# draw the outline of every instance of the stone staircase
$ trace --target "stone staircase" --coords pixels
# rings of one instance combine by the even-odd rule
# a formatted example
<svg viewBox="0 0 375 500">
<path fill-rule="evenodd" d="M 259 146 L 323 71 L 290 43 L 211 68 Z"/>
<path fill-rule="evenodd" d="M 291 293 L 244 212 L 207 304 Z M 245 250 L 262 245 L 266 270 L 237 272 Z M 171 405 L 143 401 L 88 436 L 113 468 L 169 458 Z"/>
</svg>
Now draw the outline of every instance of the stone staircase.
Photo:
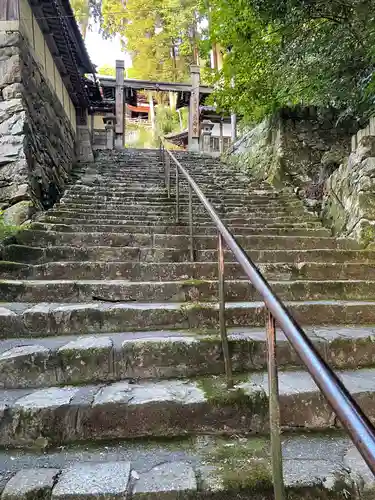
<svg viewBox="0 0 375 500">
<path fill-rule="evenodd" d="M 0 430 L 0 483 L 3 499 L 28 498 L 76 499 L 141 497 L 170 499 L 182 496 L 274 498 L 269 460 L 267 386 L 264 305 L 229 252 L 225 251 L 226 269 L 227 319 L 236 385 L 233 390 L 226 390 L 223 359 L 218 328 L 216 231 L 198 200 L 194 200 L 195 262 L 190 262 L 187 183 L 181 185 L 181 224 L 175 224 L 174 193 L 169 201 L 164 185 L 164 175 L 157 151 L 138 150 L 102 156 L 93 164 L 81 166 L 61 202 L 5 244 L 1 263 L 0 303 L 0 399 L 2 412 Z M 353 241 L 334 239 L 289 191 L 276 193 L 269 185 L 242 176 L 216 160 L 180 153 L 178 157 L 193 176 L 221 216 L 302 325 L 329 364 L 334 367 L 370 417 L 375 420 L 375 268 L 375 251 L 362 251 Z M 358 498 L 372 491 L 373 481 L 368 470 L 286 340 L 279 331 L 278 342 L 285 484 L 290 498 Z"/>
</svg>

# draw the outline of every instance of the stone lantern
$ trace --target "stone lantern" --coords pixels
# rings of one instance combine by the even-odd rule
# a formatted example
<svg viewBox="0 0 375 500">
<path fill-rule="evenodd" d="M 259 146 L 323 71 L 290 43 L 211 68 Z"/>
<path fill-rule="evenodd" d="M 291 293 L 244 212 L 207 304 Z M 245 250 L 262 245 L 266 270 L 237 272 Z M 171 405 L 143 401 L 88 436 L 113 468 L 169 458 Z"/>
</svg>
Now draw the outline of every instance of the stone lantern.
<svg viewBox="0 0 375 500">
<path fill-rule="evenodd" d="M 102 118 L 105 125 L 106 135 L 106 149 L 111 150 L 115 149 L 114 148 L 114 143 L 116 118 L 114 114 L 110 114 Z"/>
<path fill-rule="evenodd" d="M 209 154 L 211 151 L 211 138 L 212 132 L 214 125 L 214 123 L 209 120 L 203 120 L 201 124 L 202 144 L 202 151 Z"/>
</svg>

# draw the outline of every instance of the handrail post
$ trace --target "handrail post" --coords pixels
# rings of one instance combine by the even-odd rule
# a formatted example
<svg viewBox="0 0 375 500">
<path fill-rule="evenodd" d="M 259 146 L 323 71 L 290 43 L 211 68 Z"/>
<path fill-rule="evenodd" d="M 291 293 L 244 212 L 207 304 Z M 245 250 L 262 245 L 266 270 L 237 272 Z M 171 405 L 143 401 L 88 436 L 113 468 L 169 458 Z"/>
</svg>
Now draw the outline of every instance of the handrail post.
<svg viewBox="0 0 375 500">
<path fill-rule="evenodd" d="M 164 174 L 165 187 L 167 187 L 166 170 L 165 153 L 164 143 L 162 146 L 162 163 Z"/>
<path fill-rule="evenodd" d="M 190 258 L 192 262 L 195 260 L 194 255 L 194 241 L 193 220 L 193 197 L 192 188 L 190 184 L 189 185 L 188 191 L 189 193 L 189 225 L 190 245 Z"/>
<path fill-rule="evenodd" d="M 270 431 L 271 443 L 271 457 L 274 492 L 274 496 L 275 500 L 285 500 L 285 493 L 283 475 L 283 464 L 281 438 L 280 412 L 277 363 L 276 356 L 276 322 L 271 312 L 267 309 L 266 325 L 267 341 L 268 367 L 269 406 Z"/>
<path fill-rule="evenodd" d="M 175 185 L 176 193 L 176 207 L 175 222 L 178 223 L 179 223 L 179 169 L 176 163 L 175 180 L 176 187 Z"/>
<path fill-rule="evenodd" d="M 171 196 L 170 187 L 170 166 L 171 160 L 169 155 L 167 152 L 166 161 L 166 178 L 167 196 L 169 200 Z"/>
<path fill-rule="evenodd" d="M 223 353 L 225 370 L 227 382 L 227 388 L 233 388 L 233 383 L 232 362 L 229 349 L 229 345 L 227 333 L 225 313 L 225 287 L 224 264 L 224 258 L 223 239 L 221 233 L 218 231 L 218 277 L 219 299 L 219 319 L 220 331 Z"/>
</svg>

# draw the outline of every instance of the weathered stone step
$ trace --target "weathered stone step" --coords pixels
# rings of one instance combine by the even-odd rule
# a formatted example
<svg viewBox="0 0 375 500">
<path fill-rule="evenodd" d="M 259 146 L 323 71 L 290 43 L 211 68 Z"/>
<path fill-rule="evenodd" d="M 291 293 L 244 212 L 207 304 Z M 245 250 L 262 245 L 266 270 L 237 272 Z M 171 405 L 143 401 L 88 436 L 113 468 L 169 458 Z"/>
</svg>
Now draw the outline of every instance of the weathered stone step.
<svg viewBox="0 0 375 500">
<path fill-rule="evenodd" d="M 99 166 L 97 162 L 92 168 L 86 170 L 82 175 L 96 178 L 110 177 L 112 179 L 120 178 L 126 181 L 129 177 L 135 176 L 145 177 L 158 175 L 164 179 L 165 171 L 163 165 L 153 165 L 149 168 L 144 165 L 132 165 L 126 164 L 120 167 L 108 165 L 104 166 Z M 270 184 L 252 179 L 251 177 L 239 177 L 234 174 L 233 171 L 220 168 L 201 168 L 198 164 L 192 169 L 188 168 L 188 172 L 196 178 L 206 177 L 208 176 L 212 177 L 214 183 L 218 184 L 222 181 L 226 181 L 229 187 L 239 183 L 244 184 L 253 184 L 259 187 L 266 187 L 271 188 Z M 175 167 L 171 171 L 171 178 L 174 179 L 175 175 Z M 181 174 L 181 181 L 183 177 Z"/>
<path fill-rule="evenodd" d="M 79 219 L 84 218 L 89 220 L 99 218 L 114 219 L 131 222 L 134 221 L 142 223 L 142 225 L 149 224 L 175 224 L 175 216 L 156 216 L 152 214 L 142 215 L 137 215 L 121 214 L 111 211 L 105 212 L 91 209 L 81 210 L 70 210 L 65 207 L 58 210 L 54 209 L 49 210 L 45 215 L 64 218 L 66 217 Z M 275 214 L 269 215 L 256 215 L 249 217 L 242 216 L 238 217 L 232 217 L 224 216 L 221 218 L 224 223 L 241 225 L 256 224 L 291 223 L 296 222 L 301 223 L 316 222 L 317 218 L 311 214 L 302 213 L 296 217 L 296 215 L 289 215 L 275 216 Z M 194 225 L 205 224 L 212 224 L 212 219 L 208 216 L 194 215 Z M 188 224 L 188 217 L 183 214 L 180 218 L 180 224 Z"/>
<path fill-rule="evenodd" d="M 19 389 L 0 391 L 0 404 L 5 410 L 0 435 L 0 445 L 18 447 L 35 446 L 35 441 L 57 446 L 80 441 L 93 441 L 131 439 L 151 436 L 169 437 L 199 434 L 238 435 L 269 434 L 268 398 L 267 394 L 268 382 L 266 373 L 262 372 L 239 377 L 233 390 L 228 390 L 223 377 L 209 376 L 198 380 L 122 381 L 107 385 L 72 386 L 54 387 L 42 389 Z M 335 416 L 308 373 L 301 371 L 279 371 L 281 425 L 287 430 L 326 430 L 338 427 Z M 375 369 L 362 369 L 353 371 L 339 371 L 338 375 L 369 417 L 374 420 Z"/>
<path fill-rule="evenodd" d="M 229 500 L 241 498 L 261 498 L 265 500 L 273 500 L 273 485 L 270 460 L 270 444 L 266 437 L 223 436 L 219 437 L 205 435 L 164 441 L 147 439 L 147 443 L 137 440 L 132 443 L 77 445 L 41 452 L 13 450 L 0 452 L 1 491 L 3 500 L 26 500 L 32 498 L 39 498 L 55 500 L 78 499 L 90 500 L 124 498 L 158 500 L 168 500 L 175 498 L 225 498 Z M 350 497 L 354 500 L 370 496 L 374 488 L 372 476 L 360 455 L 347 437 L 339 433 L 318 434 L 286 434 L 282 436 L 284 479 L 288 498 L 327 500 Z"/>
<path fill-rule="evenodd" d="M 214 330 L 200 333 L 188 330 L 176 331 L 166 331 L 157 332 L 148 331 L 140 332 L 116 333 L 48 338 L 28 338 L 0 341 L 0 387 L 6 389 L 47 387 L 54 385 L 115 382 L 124 379 L 147 379 L 182 378 L 209 375 L 222 375 L 224 371 L 224 362 L 219 332 Z M 346 327 L 335 326 L 323 328 L 308 328 L 306 332 L 325 360 L 333 367 L 339 369 L 355 369 L 375 366 L 375 327 Z M 263 370 L 267 370 L 267 353 L 265 328 L 233 328 L 228 331 L 233 370 L 237 373 Z M 279 368 L 294 368 L 302 366 L 300 360 L 282 332 L 277 332 L 277 358 Z"/>
<path fill-rule="evenodd" d="M 116 180 L 105 179 L 101 184 L 92 184 L 88 185 L 76 183 L 68 189 L 66 193 L 70 195 L 100 195 L 105 196 L 109 195 L 122 196 L 139 196 L 140 199 L 147 195 L 152 197 L 158 195 L 158 196 L 167 197 L 167 190 L 163 179 L 157 182 L 151 183 L 142 182 L 136 183 L 127 181 L 126 183 Z M 197 181 L 205 195 L 211 198 L 219 198 L 223 195 L 226 199 L 243 197 L 251 199 L 262 198 L 269 195 L 271 200 L 277 199 L 285 201 L 298 201 L 298 199 L 294 194 L 281 193 L 271 189 L 265 190 L 260 190 L 253 186 L 248 186 L 235 189 L 225 189 L 221 186 L 216 187 L 205 178 L 206 185 L 204 185 L 198 179 Z M 179 184 L 179 191 L 182 196 L 187 196 L 188 192 L 188 184 Z M 174 195 L 176 191 L 176 186 L 171 182 L 171 194 Z"/>
<path fill-rule="evenodd" d="M 0 285 L 0 302 L 56 302 L 61 301 L 69 303 L 85 302 L 95 300 L 106 302 L 126 302 L 130 301 L 153 302 L 161 302 L 165 301 L 195 303 L 196 301 L 211 302 L 218 300 L 218 280 L 193 280 L 189 279 L 181 281 L 143 281 L 131 282 L 118 279 L 106 279 L 101 280 L 79 279 L 51 279 L 22 281 L 18 280 L 1 280 Z M 324 279 L 317 281 L 306 280 L 288 281 L 269 281 L 273 290 L 282 301 L 321 300 L 327 299 L 334 300 L 375 300 L 375 281 L 355 280 L 338 280 L 330 281 Z M 261 297 L 251 285 L 248 280 L 226 280 L 226 301 L 260 301 Z M 280 279 L 286 276 L 278 276 L 273 270 L 273 278 Z M 323 268 L 320 274 L 324 274 Z"/>
<path fill-rule="evenodd" d="M 215 192 L 209 193 L 209 197 L 215 201 L 225 200 L 227 204 L 233 202 L 233 200 L 250 202 L 256 204 L 271 204 L 276 202 L 302 205 L 301 201 L 297 198 L 270 192 L 268 193 L 257 194 L 246 190 L 242 193 L 231 193 L 227 191 L 220 193 Z M 91 189 L 86 192 L 82 192 L 82 190 L 73 190 L 73 188 L 66 191 L 63 199 L 75 199 L 96 200 L 120 199 L 128 198 L 129 194 L 134 196 L 138 193 L 123 191 L 120 188 L 116 189 L 104 188 L 106 189 Z M 137 203 L 154 204 L 153 198 L 149 199 L 141 196 Z M 188 200 L 188 195 L 187 191 L 179 190 L 180 200 Z M 165 201 L 169 199 L 165 190 L 162 194 L 162 200 Z M 175 200 L 175 192 L 173 189 L 171 193 L 171 198 Z M 195 197 L 194 203 L 198 203 Z"/>
<path fill-rule="evenodd" d="M 70 245 L 79 247 L 90 246 L 108 246 L 113 247 L 122 246 L 148 246 L 158 248 L 165 248 L 188 249 L 190 238 L 186 235 L 174 235 L 134 233 L 88 233 L 82 232 L 70 233 L 47 231 L 23 230 L 18 232 L 16 237 L 19 244 L 34 246 Z M 335 249 L 358 249 L 359 245 L 354 240 L 342 239 L 337 239 L 329 237 L 291 236 L 272 236 L 259 235 L 255 236 L 239 236 L 237 240 L 244 248 L 263 249 L 324 249 L 328 248 Z M 194 244 L 197 250 L 213 249 L 217 248 L 217 237 L 208 235 L 195 235 Z"/>
<path fill-rule="evenodd" d="M 115 198 L 111 196 L 99 198 L 95 196 L 89 197 L 83 197 L 77 196 L 66 196 L 60 201 L 59 205 L 76 205 L 74 204 L 86 205 L 89 207 L 104 207 L 107 205 L 127 205 L 132 209 L 136 208 L 145 209 L 151 209 L 155 211 L 160 210 L 164 211 L 170 208 L 175 209 L 176 205 L 175 198 L 158 200 L 138 200 L 134 198 L 122 197 Z M 290 202 L 279 200 L 264 201 L 258 200 L 249 200 L 242 198 L 236 200 L 231 197 L 228 201 L 223 199 L 211 200 L 213 207 L 216 209 L 224 208 L 233 210 L 235 209 L 240 210 L 244 207 L 260 210 L 272 210 L 277 211 L 281 209 L 295 209 L 299 208 L 302 211 L 306 211 L 300 203 L 292 201 Z M 186 211 L 189 207 L 188 198 L 183 197 L 180 201 L 179 208 Z M 193 203 L 193 209 L 194 211 L 203 207 L 199 201 L 195 200 Z"/>
<path fill-rule="evenodd" d="M 29 262 L 34 264 L 60 261 L 68 263 L 76 260 L 80 264 L 88 261 L 93 262 L 127 262 L 131 261 L 134 265 L 150 263 L 156 264 L 160 263 L 164 266 L 172 269 L 171 265 L 191 264 L 188 249 L 180 250 L 164 248 L 136 247 L 116 247 L 100 246 L 81 248 L 70 246 L 58 246 L 43 248 L 35 246 L 19 245 L 12 244 L 3 248 L 3 257 L 4 261 L 0 261 L 2 272 L 1 276 L 5 278 L 9 272 L 21 271 L 22 267 L 18 267 L 17 263 Z M 375 257 L 375 251 L 318 249 L 300 250 L 263 250 L 245 249 L 250 257 L 258 264 L 263 263 L 276 263 L 297 264 L 299 269 L 303 270 L 306 262 L 315 263 L 319 266 L 325 263 L 335 263 L 356 262 L 361 264 L 369 264 L 366 271 L 374 267 Z M 211 263 L 217 261 L 217 250 L 203 250 L 196 252 L 196 260 L 203 263 L 207 262 Z M 348 267 L 349 276 L 356 278 L 360 272 L 358 267 Z M 226 250 L 224 254 L 226 263 L 235 261 L 232 251 Z M 349 269 L 354 269 L 352 274 Z"/>
<path fill-rule="evenodd" d="M 161 207 L 145 207 L 127 204 L 115 204 L 107 203 L 103 204 L 97 203 L 75 203 L 71 202 L 67 203 L 62 202 L 55 205 L 54 209 L 59 210 L 86 211 L 95 212 L 104 216 L 113 212 L 127 216 L 136 216 L 141 217 L 145 216 L 164 217 L 169 217 L 175 213 L 175 207 L 171 204 Z M 220 217 L 250 217 L 258 215 L 275 217 L 292 215 L 297 216 L 306 214 L 301 207 L 291 207 L 279 206 L 275 208 L 269 207 L 244 206 L 242 207 L 217 207 L 216 210 Z M 207 211 L 203 205 L 196 205 L 193 212 L 193 216 L 208 216 Z M 180 207 L 180 213 L 182 218 L 187 218 L 189 208 L 187 204 Z"/>
<path fill-rule="evenodd" d="M 113 183 L 109 180 L 100 185 L 85 185 L 76 183 L 66 190 L 66 195 L 73 196 L 112 196 L 121 197 L 130 195 L 157 194 L 167 197 L 167 192 L 163 179 L 163 183 L 129 183 L 123 184 L 118 182 Z M 254 200 L 265 200 L 268 196 L 270 200 L 291 201 L 300 201 L 296 196 L 271 190 L 260 190 L 253 187 L 248 187 L 233 189 L 213 189 L 212 183 L 208 183 L 204 191 L 207 196 L 218 198 L 222 196 L 229 200 L 234 197 L 238 198 L 242 197 Z M 182 197 L 188 197 L 188 184 L 179 186 L 179 192 Z M 171 184 L 171 192 L 174 196 L 177 189 L 175 185 Z"/>
<path fill-rule="evenodd" d="M 37 336 L 49 336 L 82 333 L 104 333 L 109 331 L 118 332 L 151 329 L 161 330 L 168 328 L 176 329 L 217 328 L 219 319 L 218 304 L 205 302 L 182 303 L 176 302 L 157 303 L 125 302 L 114 303 L 97 301 L 96 302 L 71 304 L 63 303 L 2 303 L 0 310 L 0 337 L 5 338 L 14 338 L 22 335 Z M 375 301 L 319 300 L 321 301 L 302 301 L 285 303 L 298 322 L 303 325 L 359 324 L 364 325 L 375 323 Z M 264 325 L 265 305 L 261 302 L 226 302 L 226 318 L 228 326 L 260 326 Z"/>
<path fill-rule="evenodd" d="M 126 226 L 129 232 L 148 232 L 180 234 L 190 231 L 187 225 L 172 223 L 162 225 L 152 224 L 142 227 L 130 224 L 125 220 L 109 218 L 105 218 L 105 223 L 114 227 L 115 230 L 117 226 Z M 252 224 L 242 225 L 231 225 L 230 229 L 234 232 L 259 229 L 259 230 L 288 229 L 312 229 L 328 231 L 325 227 L 324 229 L 319 222 L 292 222 L 287 223 Z M 103 224 L 103 219 L 99 218 L 94 219 L 74 218 L 70 217 L 64 218 L 56 217 L 45 214 L 38 217 L 36 224 L 49 224 L 70 226 L 75 225 L 90 226 Z M 216 225 L 208 224 L 194 226 L 194 230 L 198 235 L 210 231 L 217 232 Z M 32 227 L 37 228 L 33 223 Z"/>
<path fill-rule="evenodd" d="M 179 226 L 155 226 L 157 227 L 147 226 L 143 227 L 126 225 L 110 224 L 112 225 L 92 224 L 72 224 L 33 223 L 30 227 L 31 229 L 48 231 L 65 232 L 93 232 L 138 233 L 187 234 L 189 234 L 189 227 Z M 269 235 L 302 236 L 330 236 L 330 232 L 325 228 L 283 228 L 261 227 L 233 226 L 230 228 L 234 235 L 256 235 L 265 234 Z M 210 227 L 204 227 L 198 226 L 195 230 L 195 234 L 206 235 L 217 234 L 217 228 L 212 226 Z"/>
<path fill-rule="evenodd" d="M 121 279 L 131 281 L 189 281 L 214 280 L 218 278 L 217 262 L 202 262 L 198 263 L 184 262 L 157 263 L 139 262 L 87 262 L 63 262 L 50 262 L 33 266 L 27 266 L 22 270 L 10 263 L 1 264 L 0 260 L 0 267 L 3 279 L 31 279 L 38 280 L 42 279 L 63 280 L 116 280 Z M 330 280 L 334 281 L 341 280 L 375 280 L 375 267 L 373 263 L 347 262 L 343 264 L 319 262 L 309 262 L 301 264 L 293 263 L 258 263 L 258 268 L 268 279 L 288 281 L 301 280 Z M 240 265 L 234 262 L 226 262 L 225 267 L 225 276 L 227 280 L 247 279 Z"/>
</svg>

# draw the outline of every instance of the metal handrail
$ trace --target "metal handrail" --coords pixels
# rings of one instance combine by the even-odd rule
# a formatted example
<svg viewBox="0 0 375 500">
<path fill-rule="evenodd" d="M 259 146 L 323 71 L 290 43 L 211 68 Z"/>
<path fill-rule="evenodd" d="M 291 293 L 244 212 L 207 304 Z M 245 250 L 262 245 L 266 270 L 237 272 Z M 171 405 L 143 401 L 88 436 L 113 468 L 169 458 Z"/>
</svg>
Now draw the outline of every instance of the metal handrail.
<svg viewBox="0 0 375 500">
<path fill-rule="evenodd" d="M 228 382 L 228 386 L 232 386 L 232 375 L 225 324 L 223 241 L 231 250 L 252 284 L 262 297 L 267 308 L 266 326 L 267 330 L 268 368 L 272 462 L 275 496 L 277 500 L 285 498 L 283 481 L 280 430 L 280 419 L 276 355 L 276 321 L 317 385 L 327 400 L 356 447 L 375 476 L 375 428 L 364 413 L 345 386 L 320 355 L 306 334 L 272 290 L 268 282 L 225 225 L 193 178 L 176 158 L 172 152 L 165 148 L 163 140 L 161 143 L 160 152 L 165 171 L 167 192 L 169 199 L 171 194 L 170 183 L 170 160 L 172 159 L 176 167 L 176 221 L 179 221 L 179 172 L 187 180 L 189 188 L 189 217 L 191 254 L 194 259 L 192 191 L 194 192 L 207 211 L 218 231 L 219 289 L 220 311 L 220 328 L 222 336 L 224 357 Z"/>
</svg>

